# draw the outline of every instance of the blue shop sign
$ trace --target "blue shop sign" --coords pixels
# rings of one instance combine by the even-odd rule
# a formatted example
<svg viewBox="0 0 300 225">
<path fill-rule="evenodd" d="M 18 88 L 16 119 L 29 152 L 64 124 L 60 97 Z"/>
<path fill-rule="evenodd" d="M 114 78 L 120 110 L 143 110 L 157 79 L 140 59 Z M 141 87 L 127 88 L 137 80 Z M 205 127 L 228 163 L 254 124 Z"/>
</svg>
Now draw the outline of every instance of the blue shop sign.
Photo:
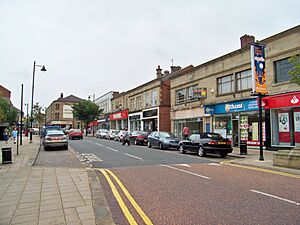
<svg viewBox="0 0 300 225">
<path fill-rule="evenodd" d="M 205 113 L 208 114 L 223 114 L 227 113 L 238 112 L 249 111 L 258 110 L 257 100 L 255 99 L 247 99 L 249 100 L 233 101 L 234 102 L 223 103 L 211 105 L 205 105 Z"/>
</svg>

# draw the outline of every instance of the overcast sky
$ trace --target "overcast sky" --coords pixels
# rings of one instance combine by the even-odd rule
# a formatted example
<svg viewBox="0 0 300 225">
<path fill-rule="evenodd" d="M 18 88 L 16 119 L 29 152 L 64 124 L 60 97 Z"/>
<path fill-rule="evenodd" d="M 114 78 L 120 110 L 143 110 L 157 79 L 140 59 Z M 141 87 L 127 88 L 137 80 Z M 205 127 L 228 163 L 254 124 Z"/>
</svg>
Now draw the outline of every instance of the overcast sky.
<svg viewBox="0 0 300 225">
<path fill-rule="evenodd" d="M 149 1 L 137 0 L 116 1 L 92 0 L 0 0 L 0 84 L 12 92 L 11 100 L 16 107 L 20 109 L 21 84 L 24 83 L 24 102 L 31 102 L 32 73 L 34 60 L 40 65 L 46 64 L 46 74 L 36 68 L 35 81 L 34 102 L 39 102 L 42 107 L 48 106 L 63 93 L 65 97 L 71 94 L 87 99 L 88 95 L 95 94 L 96 98 L 110 91 L 126 91 L 155 78 L 156 68 L 160 64 L 163 70 L 169 70 L 173 58 L 174 65 L 184 67 L 191 64 L 195 66 L 240 48 L 240 37 L 245 34 L 251 34 L 260 40 L 300 24 L 300 0 L 275 1 L 271 0 L 250 1 L 194 0 L 177 1 L 171 0 L 153 0 Z"/>
</svg>

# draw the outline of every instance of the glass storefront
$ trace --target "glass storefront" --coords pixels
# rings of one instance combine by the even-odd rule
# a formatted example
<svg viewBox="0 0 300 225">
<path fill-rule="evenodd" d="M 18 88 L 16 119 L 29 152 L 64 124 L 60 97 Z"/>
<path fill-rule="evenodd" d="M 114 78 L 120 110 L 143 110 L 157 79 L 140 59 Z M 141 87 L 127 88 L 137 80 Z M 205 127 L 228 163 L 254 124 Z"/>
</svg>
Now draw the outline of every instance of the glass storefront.
<svg viewBox="0 0 300 225">
<path fill-rule="evenodd" d="M 192 119 L 188 119 L 174 120 L 174 131 L 173 131 L 175 136 L 181 139 L 183 138 L 182 131 L 186 124 L 189 129 L 190 129 L 190 133 L 203 132 L 203 122 L 202 118 L 190 118 Z"/>
<path fill-rule="evenodd" d="M 143 131 L 149 132 L 156 131 L 157 131 L 158 123 L 157 119 L 146 119 L 145 121 L 144 119 L 144 124 Z"/>
</svg>

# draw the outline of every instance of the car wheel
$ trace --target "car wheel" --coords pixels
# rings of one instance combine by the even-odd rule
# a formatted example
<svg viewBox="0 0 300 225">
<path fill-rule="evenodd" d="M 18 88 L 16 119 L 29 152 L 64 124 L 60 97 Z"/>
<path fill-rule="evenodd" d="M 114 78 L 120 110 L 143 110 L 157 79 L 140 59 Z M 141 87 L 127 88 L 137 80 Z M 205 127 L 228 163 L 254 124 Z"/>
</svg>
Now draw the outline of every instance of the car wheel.
<svg viewBox="0 0 300 225">
<path fill-rule="evenodd" d="M 159 145 L 159 149 L 162 150 L 164 149 L 164 147 L 162 143 L 160 141 Z"/>
<path fill-rule="evenodd" d="M 181 144 L 179 147 L 179 152 L 180 154 L 184 154 L 185 153 L 184 146 Z"/>
<path fill-rule="evenodd" d="M 228 153 L 226 152 L 222 152 L 221 154 L 221 158 L 226 158 L 226 157 Z"/>
<path fill-rule="evenodd" d="M 68 146 L 65 146 L 64 149 L 67 150 L 68 150 Z"/>
<path fill-rule="evenodd" d="M 200 146 L 198 150 L 198 154 L 200 157 L 204 157 L 206 154 L 205 150 L 204 150 L 203 146 Z"/>
<path fill-rule="evenodd" d="M 148 148 L 151 148 L 151 144 L 149 140 L 147 144 Z"/>
<path fill-rule="evenodd" d="M 48 147 L 44 147 L 44 150 L 47 151 L 48 149 Z"/>
</svg>

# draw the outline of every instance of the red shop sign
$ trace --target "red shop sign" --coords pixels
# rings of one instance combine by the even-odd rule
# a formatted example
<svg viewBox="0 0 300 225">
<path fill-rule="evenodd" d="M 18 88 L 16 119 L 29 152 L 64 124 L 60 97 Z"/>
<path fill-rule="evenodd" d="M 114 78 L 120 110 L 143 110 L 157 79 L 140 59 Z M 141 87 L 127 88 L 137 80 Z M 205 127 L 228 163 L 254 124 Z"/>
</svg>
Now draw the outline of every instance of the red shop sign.
<svg viewBox="0 0 300 225">
<path fill-rule="evenodd" d="M 284 94 L 271 96 L 265 97 L 262 100 L 262 104 L 265 109 L 278 108 L 291 107 L 295 107 L 300 106 L 300 92 L 292 92 L 294 93 L 290 93 Z"/>
<path fill-rule="evenodd" d="M 127 119 L 128 117 L 128 110 L 125 110 L 115 113 L 109 115 L 111 121 L 112 120 L 118 120 Z"/>
</svg>

